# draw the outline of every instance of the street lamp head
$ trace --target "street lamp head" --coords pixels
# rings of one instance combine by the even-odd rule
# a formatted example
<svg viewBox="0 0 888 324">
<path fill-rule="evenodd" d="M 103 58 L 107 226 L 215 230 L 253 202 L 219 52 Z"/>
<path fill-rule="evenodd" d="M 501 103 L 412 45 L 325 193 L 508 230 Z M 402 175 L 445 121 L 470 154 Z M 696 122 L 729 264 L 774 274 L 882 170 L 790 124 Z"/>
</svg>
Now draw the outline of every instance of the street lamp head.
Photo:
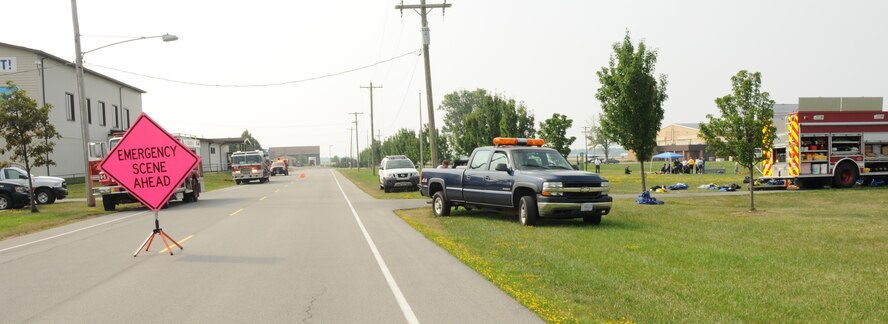
<svg viewBox="0 0 888 324">
<path fill-rule="evenodd" d="M 163 34 L 165 35 L 162 35 L 162 40 L 165 42 L 175 41 L 179 39 L 178 38 L 176 35 L 167 34 Z"/>
</svg>

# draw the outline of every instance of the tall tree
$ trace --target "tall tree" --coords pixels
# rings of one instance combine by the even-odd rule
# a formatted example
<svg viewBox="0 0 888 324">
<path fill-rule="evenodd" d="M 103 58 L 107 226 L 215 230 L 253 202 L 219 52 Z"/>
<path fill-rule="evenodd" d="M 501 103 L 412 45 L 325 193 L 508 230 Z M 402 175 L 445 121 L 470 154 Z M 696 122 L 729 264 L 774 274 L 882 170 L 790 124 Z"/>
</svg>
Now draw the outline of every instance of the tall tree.
<svg viewBox="0 0 888 324">
<path fill-rule="evenodd" d="M 722 156 L 733 156 L 739 164 L 748 169 L 751 180 L 755 165 L 763 160 L 763 157 L 757 157 L 755 153 L 756 149 L 769 150 L 773 143 L 773 135 L 777 130 L 772 124 L 774 100 L 770 100 L 769 93 L 761 91 L 761 76 L 760 72 L 750 73 L 745 70 L 741 70 L 731 78 L 732 84 L 732 93 L 715 100 L 720 113 L 719 118 L 709 114 L 706 117 L 708 121 L 700 124 L 700 133 L 707 144 L 707 148 Z M 750 181 L 750 211 L 755 211 L 752 181 Z"/>
<path fill-rule="evenodd" d="M 553 113 L 552 117 L 540 123 L 540 128 L 539 133 L 541 138 L 545 139 L 545 146 L 553 148 L 566 158 L 569 154 L 571 150 L 570 147 L 576 139 L 575 135 L 567 138 L 566 133 L 571 126 L 573 121 L 566 116 L 557 113 Z"/>
<path fill-rule="evenodd" d="M 494 137 L 502 136 L 511 137 L 533 137 L 535 133 L 533 115 L 522 102 L 505 98 L 499 95 L 490 95 L 485 89 L 479 89 L 469 92 L 464 90 L 445 95 L 445 99 L 440 109 L 445 111 L 445 125 L 444 132 L 453 151 L 459 155 L 469 155 L 475 147 L 489 145 Z"/>
<path fill-rule="evenodd" d="M 31 178 L 31 167 L 36 167 L 56 164 L 47 155 L 53 151 L 55 143 L 44 139 L 55 139 L 61 137 L 49 120 L 49 113 L 53 106 L 48 104 L 38 107 L 35 100 L 27 96 L 26 92 L 17 88 L 12 81 L 6 81 L 7 88 L 13 90 L 8 94 L 0 96 L 0 135 L 5 141 L 5 146 L 0 149 L 0 154 L 10 153 L 11 160 L 21 162 L 27 174 L 29 187 L 33 189 L 33 182 Z M 30 208 L 32 213 L 38 212 L 34 199 L 34 191 L 30 189 Z"/>
<path fill-rule="evenodd" d="M 597 72 L 601 85 L 595 96 L 601 103 L 603 111 L 601 119 L 614 142 L 629 150 L 634 151 L 641 164 L 642 191 L 647 188 L 644 170 L 644 161 L 651 158 L 656 147 L 656 137 L 661 125 L 664 113 L 662 105 L 667 98 L 666 91 L 667 77 L 661 73 L 658 78 L 654 76 L 657 54 L 656 50 L 649 50 L 643 41 L 639 42 L 636 50 L 627 31 L 622 43 L 613 44 L 614 54 L 610 57 L 609 65 Z"/>
</svg>

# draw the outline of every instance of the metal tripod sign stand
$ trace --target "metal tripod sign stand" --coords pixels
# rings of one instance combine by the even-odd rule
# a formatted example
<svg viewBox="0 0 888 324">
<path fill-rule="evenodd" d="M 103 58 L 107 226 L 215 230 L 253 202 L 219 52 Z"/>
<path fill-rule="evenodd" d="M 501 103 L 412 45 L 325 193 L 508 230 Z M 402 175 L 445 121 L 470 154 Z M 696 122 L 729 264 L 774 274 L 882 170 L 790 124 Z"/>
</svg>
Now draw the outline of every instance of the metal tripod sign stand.
<svg viewBox="0 0 888 324">
<path fill-rule="evenodd" d="M 163 231 L 163 229 L 159 227 L 158 212 L 154 210 L 155 222 L 155 228 L 149 236 L 145 240 L 139 248 L 134 252 L 133 257 L 136 257 L 144 246 L 146 253 L 150 248 L 151 244 L 156 236 L 160 237 L 164 243 L 167 251 L 169 251 L 170 255 L 174 255 L 172 249 L 167 241 L 167 239 L 180 249 L 181 252 L 184 248 L 175 240 Z"/>
</svg>

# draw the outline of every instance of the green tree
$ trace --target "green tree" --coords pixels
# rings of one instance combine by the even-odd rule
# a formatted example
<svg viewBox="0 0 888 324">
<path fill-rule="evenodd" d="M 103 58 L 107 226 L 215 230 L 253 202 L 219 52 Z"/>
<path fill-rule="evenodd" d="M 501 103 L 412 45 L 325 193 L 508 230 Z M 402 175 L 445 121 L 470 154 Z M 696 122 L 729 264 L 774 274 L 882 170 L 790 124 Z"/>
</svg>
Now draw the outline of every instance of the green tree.
<svg viewBox="0 0 888 324">
<path fill-rule="evenodd" d="M 609 160 L 609 150 L 613 145 L 612 136 L 608 132 L 608 127 L 606 127 L 604 119 L 599 115 L 599 117 L 597 125 L 592 125 L 589 132 L 592 137 L 589 143 L 593 145 L 593 149 L 596 146 L 600 146 L 602 149 L 605 157 L 605 161 Z"/>
<path fill-rule="evenodd" d="M 262 146 L 260 142 L 256 139 L 253 136 L 248 130 L 243 130 L 241 137 L 243 140 L 243 142 L 238 144 L 231 144 L 229 148 L 231 152 L 238 151 L 244 151 L 261 150 Z"/>
<path fill-rule="evenodd" d="M 47 155 L 53 151 L 55 143 L 44 139 L 55 139 L 61 137 L 49 120 L 49 113 L 53 106 L 48 104 L 38 107 L 35 100 L 27 96 L 26 92 L 17 88 L 12 81 L 6 81 L 7 88 L 13 90 L 8 94 L 0 96 L 0 135 L 5 141 L 5 146 L 0 149 L 0 154 L 10 153 L 10 159 L 22 163 L 28 176 L 29 187 L 33 188 L 33 183 L 31 177 L 31 167 L 36 167 L 56 164 Z M 34 199 L 33 189 L 30 194 L 30 208 L 32 213 L 38 212 Z"/>
<path fill-rule="evenodd" d="M 485 89 L 478 89 L 471 92 L 463 90 L 446 95 L 442 105 L 439 109 L 445 111 L 444 124 L 444 133 L 453 151 L 458 155 L 469 155 L 475 147 L 490 145 L 494 137 L 533 137 L 535 133 L 534 124 L 534 117 L 523 103 L 512 99 L 507 99 L 499 95 L 489 95 Z"/>
<path fill-rule="evenodd" d="M 613 44 L 614 54 L 610 57 L 609 65 L 597 72 L 601 85 L 595 96 L 601 103 L 603 111 L 601 119 L 614 142 L 629 150 L 634 151 L 641 164 L 642 191 L 647 188 L 644 170 L 644 162 L 652 157 L 656 147 L 656 137 L 661 125 L 664 113 L 662 105 L 667 98 L 666 91 L 666 76 L 662 74 L 657 79 L 654 75 L 657 54 L 656 50 L 649 50 L 643 41 L 639 42 L 636 50 L 627 31 L 622 43 Z"/>
<path fill-rule="evenodd" d="M 557 113 L 553 113 L 552 117 L 540 123 L 540 129 L 539 134 L 541 138 L 545 140 L 545 146 L 553 148 L 566 158 L 569 154 L 571 150 L 570 147 L 577 138 L 573 136 L 569 137 L 565 136 L 567 131 L 572 125 L 573 121 L 566 116 Z"/>
<path fill-rule="evenodd" d="M 732 84 L 732 92 L 724 97 L 718 98 L 715 101 L 721 116 L 717 118 L 709 113 L 706 117 L 708 122 L 700 123 L 700 132 L 707 145 L 708 149 L 722 156 L 733 156 L 739 164 L 748 169 L 751 179 L 756 164 L 762 161 L 763 157 L 756 157 L 755 149 L 769 150 L 773 143 L 773 139 L 776 129 L 772 124 L 774 100 L 770 100 L 769 93 L 761 91 L 761 76 L 760 72 L 750 73 L 745 70 L 741 70 L 731 78 Z M 750 184 L 750 211 L 755 211 L 752 182 Z"/>
</svg>

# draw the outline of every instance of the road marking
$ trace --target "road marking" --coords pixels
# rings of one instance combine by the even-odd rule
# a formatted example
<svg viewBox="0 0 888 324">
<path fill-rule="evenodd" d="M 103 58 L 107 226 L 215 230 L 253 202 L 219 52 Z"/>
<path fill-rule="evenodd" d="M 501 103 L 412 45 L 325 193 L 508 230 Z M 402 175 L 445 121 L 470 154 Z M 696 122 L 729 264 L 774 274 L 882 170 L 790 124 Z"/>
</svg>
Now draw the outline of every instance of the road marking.
<svg viewBox="0 0 888 324">
<path fill-rule="evenodd" d="M 268 196 L 263 196 L 263 197 L 259 199 L 261 201 L 266 199 L 267 197 Z"/>
<path fill-rule="evenodd" d="M 419 323 L 418 319 L 395 281 L 386 264 L 356 211 L 348 198 L 336 176 L 334 171 L 330 170 L 335 181 L 347 203 L 373 254 L 375 259 L 383 274 L 386 280 L 388 285 L 400 307 L 404 316 L 408 323 Z"/>
<path fill-rule="evenodd" d="M 192 234 L 176 242 L 180 244 L 192 238 L 194 235 Z M 168 251 L 168 248 L 164 248 L 164 249 L 158 252 L 158 254 L 160 254 L 164 253 Z"/>
<path fill-rule="evenodd" d="M 280 191 L 280 189 L 276 189 L 274 192 L 276 193 Z"/>
<path fill-rule="evenodd" d="M 75 230 L 49 237 L 29 242 L 8 248 L 0 249 L 0 253 L 11 250 L 30 245 L 45 241 L 56 238 L 64 236 L 78 232 L 88 229 L 107 224 L 119 221 L 143 214 L 148 213 L 148 211 L 143 211 L 138 213 L 131 215 L 108 221 L 102 223 L 89 226 Z"/>
<path fill-rule="evenodd" d="M 242 208 L 238 210 L 229 215 L 229 216 L 233 216 L 239 213 L 245 209 Z"/>
</svg>

